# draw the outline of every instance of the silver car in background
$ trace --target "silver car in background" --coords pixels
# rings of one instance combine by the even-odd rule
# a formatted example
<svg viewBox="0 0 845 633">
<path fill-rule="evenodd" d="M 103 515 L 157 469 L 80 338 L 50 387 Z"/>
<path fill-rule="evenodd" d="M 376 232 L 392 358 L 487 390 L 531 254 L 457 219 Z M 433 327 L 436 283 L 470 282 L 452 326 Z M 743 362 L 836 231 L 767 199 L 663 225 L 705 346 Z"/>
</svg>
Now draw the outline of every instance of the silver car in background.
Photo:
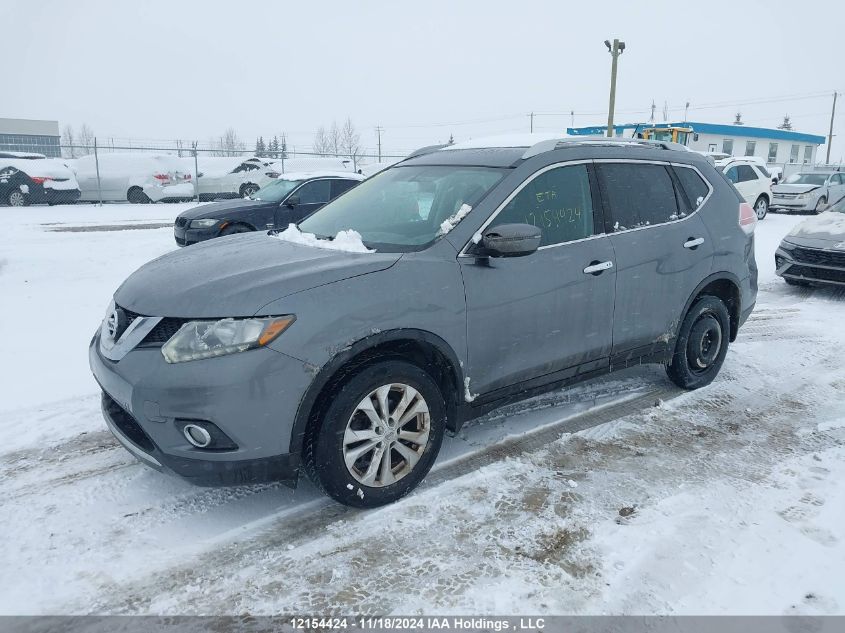
<svg viewBox="0 0 845 633">
<path fill-rule="evenodd" d="M 809 285 L 813 284 L 836 285 L 845 285 L 845 197 L 831 206 L 828 211 L 799 224 L 784 238 L 775 254 L 776 273 L 791 285 Z"/>
<path fill-rule="evenodd" d="M 834 203 L 845 196 L 845 172 L 834 171 L 808 171 L 791 175 L 780 184 L 772 186 L 773 199 L 769 208 L 773 211 L 810 211 L 818 213 L 824 210 L 828 204 Z"/>
</svg>

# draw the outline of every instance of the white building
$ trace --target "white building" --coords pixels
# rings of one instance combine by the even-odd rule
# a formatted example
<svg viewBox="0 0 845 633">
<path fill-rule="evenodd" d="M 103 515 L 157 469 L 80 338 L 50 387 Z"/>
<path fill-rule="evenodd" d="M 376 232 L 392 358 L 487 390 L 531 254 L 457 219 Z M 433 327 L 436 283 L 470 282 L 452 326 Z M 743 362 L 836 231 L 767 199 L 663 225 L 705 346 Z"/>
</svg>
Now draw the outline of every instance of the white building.
<svg viewBox="0 0 845 633">
<path fill-rule="evenodd" d="M 817 150 L 825 141 L 825 137 L 786 130 L 755 127 L 744 125 L 734 125 L 716 124 L 690 121 L 652 124 L 644 123 L 632 123 L 614 126 L 614 132 L 616 137 L 633 137 L 645 127 L 687 127 L 693 129 L 686 144 L 690 149 L 703 152 L 720 152 L 736 156 L 756 156 L 764 158 L 768 164 L 803 164 L 812 165 L 816 163 Z M 567 133 L 573 135 L 606 135 L 607 126 L 567 128 Z"/>
</svg>

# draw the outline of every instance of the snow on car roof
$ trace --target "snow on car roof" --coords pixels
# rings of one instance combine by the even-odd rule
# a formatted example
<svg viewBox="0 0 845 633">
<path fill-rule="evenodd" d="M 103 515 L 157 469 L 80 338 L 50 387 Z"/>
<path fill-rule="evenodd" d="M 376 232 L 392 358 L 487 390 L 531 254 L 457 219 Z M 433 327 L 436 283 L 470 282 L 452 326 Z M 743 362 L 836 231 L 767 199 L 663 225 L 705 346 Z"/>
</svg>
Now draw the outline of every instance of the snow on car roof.
<svg viewBox="0 0 845 633">
<path fill-rule="evenodd" d="M 365 176 L 353 172 L 333 171 L 312 171 L 310 172 L 290 172 L 282 174 L 277 178 L 283 180 L 303 180 L 317 178 L 343 178 L 357 180 L 364 180 Z"/>
</svg>

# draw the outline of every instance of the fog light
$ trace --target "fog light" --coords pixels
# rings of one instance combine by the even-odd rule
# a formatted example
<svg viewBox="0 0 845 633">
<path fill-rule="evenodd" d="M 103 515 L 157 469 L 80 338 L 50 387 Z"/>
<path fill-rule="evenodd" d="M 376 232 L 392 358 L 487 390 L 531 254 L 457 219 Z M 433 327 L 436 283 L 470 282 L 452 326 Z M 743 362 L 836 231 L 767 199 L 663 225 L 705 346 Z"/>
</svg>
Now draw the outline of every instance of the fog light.
<svg viewBox="0 0 845 633">
<path fill-rule="evenodd" d="M 207 448 L 211 443 L 212 439 L 210 433 L 205 429 L 195 424 L 188 424 L 183 427 L 183 433 L 189 443 L 198 448 Z"/>
</svg>

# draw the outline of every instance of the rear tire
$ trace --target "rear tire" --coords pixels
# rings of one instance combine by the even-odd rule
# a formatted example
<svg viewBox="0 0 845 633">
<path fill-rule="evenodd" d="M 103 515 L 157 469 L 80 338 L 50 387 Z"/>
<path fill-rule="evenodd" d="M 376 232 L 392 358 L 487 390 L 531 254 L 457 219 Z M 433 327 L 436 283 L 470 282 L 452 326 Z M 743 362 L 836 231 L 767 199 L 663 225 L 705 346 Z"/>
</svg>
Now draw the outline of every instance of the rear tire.
<svg viewBox="0 0 845 633">
<path fill-rule="evenodd" d="M 730 336 L 730 318 L 727 308 L 720 298 L 704 294 L 695 301 L 682 322 L 671 363 L 666 369 L 668 377 L 681 388 L 692 390 L 708 385 L 717 375 L 724 361 Z"/>
<path fill-rule="evenodd" d="M 8 206 L 17 207 L 23 207 L 29 205 L 29 196 L 19 189 L 15 189 L 9 193 L 7 200 Z"/>
<path fill-rule="evenodd" d="M 128 190 L 127 195 L 127 199 L 130 203 L 135 204 L 146 204 L 150 203 L 150 199 L 143 191 L 140 187 L 133 187 Z"/>
<path fill-rule="evenodd" d="M 252 183 L 248 183 L 241 186 L 240 191 L 240 197 L 245 198 L 252 196 L 261 188 L 257 185 Z"/>
<path fill-rule="evenodd" d="M 769 206 L 768 198 L 764 195 L 760 195 L 756 201 L 754 207 L 755 213 L 759 221 L 765 218 L 768 212 Z"/>
<path fill-rule="evenodd" d="M 329 496 L 348 506 L 370 508 L 395 502 L 415 488 L 426 476 L 437 457 L 445 432 L 446 412 L 441 391 L 429 374 L 415 365 L 401 360 L 387 360 L 365 367 L 337 389 L 331 397 L 331 403 L 323 416 L 307 434 L 303 454 L 304 470 L 312 481 Z"/>
</svg>

